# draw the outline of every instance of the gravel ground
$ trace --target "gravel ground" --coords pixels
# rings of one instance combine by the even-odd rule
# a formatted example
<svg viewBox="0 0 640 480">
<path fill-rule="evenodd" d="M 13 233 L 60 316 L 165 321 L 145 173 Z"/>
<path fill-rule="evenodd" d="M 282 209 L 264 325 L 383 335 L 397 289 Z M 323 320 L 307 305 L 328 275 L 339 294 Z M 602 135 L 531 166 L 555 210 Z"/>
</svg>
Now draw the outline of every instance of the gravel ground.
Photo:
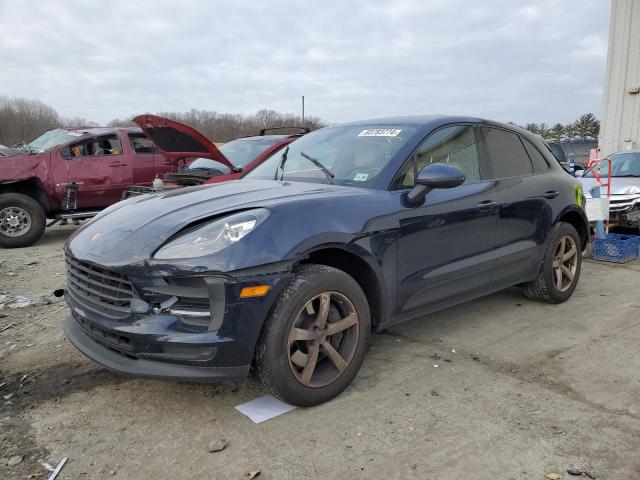
<svg viewBox="0 0 640 480">
<path fill-rule="evenodd" d="M 47 478 L 49 474 L 38 460 L 56 464 L 64 455 L 70 458 L 58 479 L 102 478 L 145 479 L 172 478 L 243 479 L 252 471 L 262 470 L 259 479 L 408 479 L 544 479 L 547 473 L 557 472 L 568 478 L 566 470 L 574 467 L 591 472 L 601 479 L 640 479 L 640 262 L 616 265 L 588 261 L 584 263 L 581 282 L 571 301 L 554 307 L 525 300 L 515 288 L 399 326 L 375 336 L 364 365 L 352 386 L 335 400 L 316 408 L 295 410 L 256 426 L 233 407 L 265 393 L 253 382 L 211 386 L 129 379 L 105 370 L 83 357 L 65 340 L 60 323 L 67 311 L 62 302 L 0 309 L 0 479 Z M 50 302 L 52 291 L 64 285 L 62 246 L 74 226 L 50 228 L 35 247 L 0 251 L 0 296 L 23 295 Z M 210 443 L 225 438 L 227 445 L 221 452 L 208 452 Z M 24 457 L 18 465 L 6 465 L 16 454 Z"/>
</svg>

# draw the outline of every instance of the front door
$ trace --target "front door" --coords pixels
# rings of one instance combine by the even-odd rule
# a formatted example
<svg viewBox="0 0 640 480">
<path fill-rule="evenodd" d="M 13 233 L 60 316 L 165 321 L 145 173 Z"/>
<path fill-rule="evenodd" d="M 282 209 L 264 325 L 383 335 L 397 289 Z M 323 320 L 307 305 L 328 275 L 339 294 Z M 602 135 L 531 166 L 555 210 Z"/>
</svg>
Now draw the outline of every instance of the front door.
<svg viewBox="0 0 640 480">
<path fill-rule="evenodd" d="M 429 163 L 441 162 L 456 165 L 465 173 L 465 182 L 458 187 L 432 191 L 426 196 L 424 205 L 406 209 L 400 221 L 398 248 L 398 303 L 395 316 L 408 316 L 416 312 L 433 309 L 480 295 L 490 290 L 495 257 L 493 252 L 497 217 L 495 190 L 491 181 L 483 180 L 485 167 L 481 163 L 476 141 L 475 130 L 470 124 L 445 127 L 429 135 L 418 148 L 413 158 L 405 167 L 405 171 L 396 182 L 395 187 L 401 189 L 412 187 L 416 172 Z"/>
<path fill-rule="evenodd" d="M 121 142 L 116 134 L 110 134 L 82 141 L 65 148 L 62 152 L 69 170 L 69 181 L 77 184 L 78 209 L 89 209 L 106 207 L 120 200 L 124 189 L 131 185 L 133 181 L 132 168 L 130 158 L 123 155 Z"/>
</svg>

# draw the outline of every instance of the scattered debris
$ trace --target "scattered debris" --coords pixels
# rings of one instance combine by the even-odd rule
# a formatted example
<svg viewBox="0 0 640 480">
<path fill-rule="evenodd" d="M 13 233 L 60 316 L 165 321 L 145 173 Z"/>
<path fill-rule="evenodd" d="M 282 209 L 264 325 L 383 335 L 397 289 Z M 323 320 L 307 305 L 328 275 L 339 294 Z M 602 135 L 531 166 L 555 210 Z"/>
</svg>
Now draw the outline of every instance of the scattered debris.
<svg viewBox="0 0 640 480">
<path fill-rule="evenodd" d="M 36 298 L 31 298 L 27 296 L 23 295 L 2 295 L 0 298 L 0 309 L 5 309 L 7 308 L 12 309 L 23 308 L 31 306 L 38 306 L 47 305 L 52 303 L 51 299 L 45 295 L 40 296 Z"/>
<path fill-rule="evenodd" d="M 14 323 L 10 323 L 4 326 L 5 327 L 0 328 L 0 332 L 2 332 L 10 328 L 11 328 L 17 324 Z M 0 317 L 2 317 L 1 314 Z"/>
<path fill-rule="evenodd" d="M 477 361 L 481 360 L 480 359 L 480 357 L 476 354 L 475 353 L 472 357 L 472 360 Z"/>
<path fill-rule="evenodd" d="M 456 350 L 455 349 L 451 349 L 451 352 L 455 354 L 456 352 Z"/>
<path fill-rule="evenodd" d="M 593 473 L 589 471 L 584 471 L 583 469 L 582 473 L 586 476 L 593 480 L 597 479 L 596 478 L 596 475 Z"/>
<path fill-rule="evenodd" d="M 529 412 L 528 411 L 527 415 L 532 415 L 542 413 L 542 411 L 540 410 L 537 411 Z"/>
<path fill-rule="evenodd" d="M 6 400 L 10 399 L 14 394 L 12 393 L 5 395 L 2 397 Z"/>
<path fill-rule="evenodd" d="M 558 480 L 562 478 L 562 477 L 560 474 L 551 472 L 553 473 L 547 473 L 545 477 L 549 480 Z"/>
<path fill-rule="evenodd" d="M 440 366 L 438 364 L 434 364 L 433 366 L 434 368 L 438 368 Z"/>
<path fill-rule="evenodd" d="M 220 439 L 212 441 L 211 441 L 208 446 L 208 452 L 212 453 L 219 452 L 225 449 L 227 445 L 227 443 L 225 439 Z"/>
<path fill-rule="evenodd" d="M 68 459 L 68 457 L 63 457 L 60 462 L 52 473 L 49 477 L 48 480 L 55 480 L 55 479 L 66 463 Z"/>
<path fill-rule="evenodd" d="M 269 395 L 263 396 L 236 406 L 235 409 L 247 416 L 255 423 L 260 423 L 290 411 L 296 408 L 295 406 L 287 404 Z"/>
<path fill-rule="evenodd" d="M 6 464 L 8 466 L 14 466 L 19 464 L 23 462 L 24 456 L 22 455 L 15 455 L 8 460 Z"/>
<path fill-rule="evenodd" d="M 356 435 L 357 437 L 361 437 L 363 436 L 363 432 L 358 432 Z"/>
<path fill-rule="evenodd" d="M 442 357 L 436 352 L 435 352 L 429 357 L 436 361 L 441 359 Z"/>
<path fill-rule="evenodd" d="M 580 476 L 582 475 L 582 471 L 577 469 L 569 469 L 568 468 L 567 473 L 574 476 Z"/>
<path fill-rule="evenodd" d="M 247 473 L 247 476 L 248 480 L 252 480 L 259 476 L 261 474 L 261 470 L 255 470 L 257 471 L 252 471 Z"/>
<path fill-rule="evenodd" d="M 430 392 L 432 396 L 437 397 L 439 396 L 439 393 L 435 390 L 431 390 L 431 392 Z"/>
<path fill-rule="evenodd" d="M 56 469 L 54 467 L 47 462 L 41 459 L 39 459 L 38 462 L 39 463 L 46 469 L 51 472 L 52 472 Z"/>
</svg>

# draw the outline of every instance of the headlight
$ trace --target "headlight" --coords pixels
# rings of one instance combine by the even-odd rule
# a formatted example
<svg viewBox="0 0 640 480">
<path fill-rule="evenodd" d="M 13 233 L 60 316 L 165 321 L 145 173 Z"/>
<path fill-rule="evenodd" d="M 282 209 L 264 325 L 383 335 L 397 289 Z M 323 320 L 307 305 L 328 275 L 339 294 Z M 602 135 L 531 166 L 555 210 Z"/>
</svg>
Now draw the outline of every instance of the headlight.
<svg viewBox="0 0 640 480">
<path fill-rule="evenodd" d="M 240 240 L 248 234 L 267 218 L 270 212 L 266 209 L 260 208 L 227 216 L 213 221 L 183 235 L 168 243 L 157 251 L 153 258 L 161 260 L 170 260 L 199 257 L 213 254 Z"/>
</svg>

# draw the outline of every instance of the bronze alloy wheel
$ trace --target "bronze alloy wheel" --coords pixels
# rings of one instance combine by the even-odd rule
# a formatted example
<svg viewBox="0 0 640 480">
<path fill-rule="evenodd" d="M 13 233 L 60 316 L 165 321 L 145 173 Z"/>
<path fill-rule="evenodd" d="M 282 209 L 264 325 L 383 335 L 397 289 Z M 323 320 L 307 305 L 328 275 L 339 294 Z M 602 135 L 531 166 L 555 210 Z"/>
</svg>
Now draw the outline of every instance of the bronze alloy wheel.
<svg viewBox="0 0 640 480">
<path fill-rule="evenodd" d="M 359 330 L 358 315 L 352 302 L 343 294 L 333 291 L 325 291 L 310 299 L 297 315 L 288 337 L 288 359 L 290 368 L 298 382 L 307 387 L 316 388 L 323 387 L 330 384 L 339 378 L 352 360 L 358 344 Z"/>
<path fill-rule="evenodd" d="M 567 291 L 573 283 L 578 263 L 578 250 L 573 236 L 565 235 L 560 240 L 556 249 L 553 262 L 554 280 L 556 288 L 561 292 Z"/>
</svg>

